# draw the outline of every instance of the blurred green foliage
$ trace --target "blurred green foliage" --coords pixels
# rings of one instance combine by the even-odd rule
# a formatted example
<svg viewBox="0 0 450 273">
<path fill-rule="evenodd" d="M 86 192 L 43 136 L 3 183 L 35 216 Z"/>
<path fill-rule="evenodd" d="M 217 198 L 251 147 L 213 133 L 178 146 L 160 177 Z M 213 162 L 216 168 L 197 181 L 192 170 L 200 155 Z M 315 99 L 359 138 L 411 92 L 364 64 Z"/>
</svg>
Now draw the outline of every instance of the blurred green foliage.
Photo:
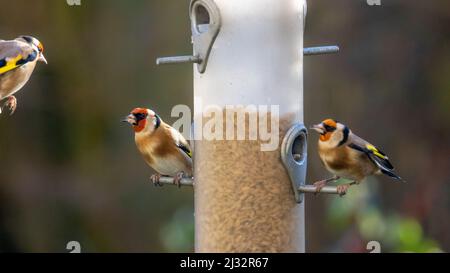
<svg viewBox="0 0 450 273">
<path fill-rule="evenodd" d="M 194 244 L 193 240 L 194 236 L 194 221 L 192 209 L 183 207 L 178 209 L 173 216 L 163 228 L 160 233 L 163 241 L 164 246 L 168 251 L 173 252 L 194 252 L 193 246 Z"/>
<path fill-rule="evenodd" d="M 380 210 L 380 206 L 373 200 L 378 200 L 377 196 L 378 192 L 376 185 L 376 179 L 367 179 L 364 184 L 352 189 L 352 193 L 347 195 L 346 198 L 334 198 L 329 202 L 328 217 L 329 227 L 334 228 L 328 232 L 335 233 L 344 233 L 349 231 L 349 227 L 354 220 L 356 227 L 349 232 L 355 233 L 351 236 L 361 237 L 361 241 L 352 246 L 354 251 L 363 250 L 368 241 L 376 241 L 380 243 L 383 252 L 442 252 L 437 242 L 425 236 L 420 223 L 414 218 L 403 217 L 396 212 L 392 212 L 385 213 Z"/>
<path fill-rule="evenodd" d="M 12 39 L 22 34 L 33 34 L 44 43 L 49 66 L 39 65 L 29 83 L 17 95 L 19 106 L 15 116 L 0 115 L 0 252 L 66 252 L 65 247 L 69 241 L 78 240 L 85 252 L 191 252 L 194 248 L 192 189 L 154 188 L 149 181 L 151 172 L 135 149 L 132 131 L 118 121 L 133 108 L 140 106 L 154 108 L 169 124 L 175 120 L 169 116 L 172 105 L 183 104 L 192 105 L 192 66 L 155 67 L 155 57 L 191 53 L 188 1 L 170 0 L 82 0 L 82 7 L 69 7 L 64 0 L 0 0 L 0 39 Z M 450 5 L 447 1 L 382 1 L 382 7 L 370 7 L 363 1 L 345 0 L 337 1 L 309 1 L 305 45 L 340 44 L 341 54 L 305 58 L 304 68 L 306 124 L 313 124 L 327 117 L 334 117 L 348 124 L 354 131 L 382 148 L 388 154 L 407 183 L 393 183 L 387 178 L 373 179 L 351 189 L 347 197 L 307 196 L 307 251 L 365 251 L 366 241 L 379 240 L 385 252 L 404 251 L 429 252 L 450 250 L 450 175 L 450 91 L 450 58 L 449 45 Z M 328 176 L 314 151 L 316 138 L 311 136 L 308 181 L 318 180 Z"/>
</svg>

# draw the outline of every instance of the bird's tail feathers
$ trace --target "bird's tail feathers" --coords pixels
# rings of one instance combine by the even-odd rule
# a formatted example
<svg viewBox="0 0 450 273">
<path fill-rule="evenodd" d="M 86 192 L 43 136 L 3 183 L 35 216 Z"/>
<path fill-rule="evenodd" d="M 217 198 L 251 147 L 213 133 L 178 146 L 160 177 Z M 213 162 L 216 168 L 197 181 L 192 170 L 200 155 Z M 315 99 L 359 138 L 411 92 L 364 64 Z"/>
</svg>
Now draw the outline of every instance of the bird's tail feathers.
<svg viewBox="0 0 450 273">
<path fill-rule="evenodd" d="M 394 173 L 394 172 L 386 170 L 387 169 L 381 169 L 381 172 L 386 175 L 397 180 L 404 182 L 406 182 L 406 181 Z"/>
</svg>

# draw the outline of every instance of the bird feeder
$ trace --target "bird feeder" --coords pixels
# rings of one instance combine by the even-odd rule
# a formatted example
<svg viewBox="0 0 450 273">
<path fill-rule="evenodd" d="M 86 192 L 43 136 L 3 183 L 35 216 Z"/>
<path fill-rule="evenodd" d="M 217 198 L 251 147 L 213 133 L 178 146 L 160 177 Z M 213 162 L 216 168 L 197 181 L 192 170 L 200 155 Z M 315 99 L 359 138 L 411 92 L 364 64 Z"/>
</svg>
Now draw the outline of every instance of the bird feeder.
<svg viewBox="0 0 450 273">
<path fill-rule="evenodd" d="M 305 252 L 305 228 L 303 193 L 315 191 L 315 187 L 305 185 L 307 158 L 307 131 L 303 123 L 303 56 L 337 52 L 336 46 L 327 47 L 303 48 L 304 25 L 306 14 L 306 2 L 302 0 L 192 0 L 190 6 L 192 37 L 194 53 L 189 56 L 158 58 L 157 64 L 194 63 L 194 149 L 195 239 L 197 252 Z M 335 188 L 325 187 L 322 192 L 336 193 Z M 193 184 L 188 178 L 180 182 L 185 185 Z M 165 183 L 171 183 L 173 179 L 163 178 Z"/>
</svg>

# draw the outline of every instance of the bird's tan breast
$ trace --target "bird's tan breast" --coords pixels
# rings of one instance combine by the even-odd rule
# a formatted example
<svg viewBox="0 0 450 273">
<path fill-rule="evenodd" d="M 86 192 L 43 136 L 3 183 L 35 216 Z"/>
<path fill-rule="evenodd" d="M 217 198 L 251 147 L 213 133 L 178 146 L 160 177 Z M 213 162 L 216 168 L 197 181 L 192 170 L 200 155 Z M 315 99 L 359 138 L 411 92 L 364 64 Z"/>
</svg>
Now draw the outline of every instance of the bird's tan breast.
<svg viewBox="0 0 450 273">
<path fill-rule="evenodd" d="M 319 154 L 322 161 L 325 165 L 328 168 L 332 170 L 340 170 L 349 168 L 350 164 L 350 156 L 348 152 L 345 148 L 346 147 L 330 148 L 326 148 L 320 145 L 319 146 Z"/>
<path fill-rule="evenodd" d="M 339 147 L 329 148 L 319 144 L 319 155 L 323 163 L 328 170 L 334 174 L 342 177 L 359 181 L 363 179 L 366 176 L 374 173 L 376 169 L 373 163 L 368 159 L 366 155 L 357 151 L 352 149 L 346 145 Z"/>
<path fill-rule="evenodd" d="M 158 172 L 165 175 L 173 175 L 178 172 L 183 171 L 190 174 L 192 171 L 192 161 L 182 154 L 183 153 L 175 144 L 172 139 L 167 134 L 166 130 L 158 130 L 152 134 L 136 134 L 136 144 L 139 150 L 147 164 Z"/>
<path fill-rule="evenodd" d="M 143 134 L 136 134 L 136 144 L 141 153 L 149 155 L 151 160 L 158 157 L 162 157 L 165 155 L 177 152 L 177 148 L 172 141 L 169 135 L 168 136 L 164 130 L 158 130 L 152 134 L 145 133 Z"/>
<path fill-rule="evenodd" d="M 31 76 L 33 72 L 37 62 L 32 62 L 17 68 L 4 74 L 0 75 L 0 99 L 8 97 L 12 95 L 18 91 L 27 83 Z"/>
</svg>

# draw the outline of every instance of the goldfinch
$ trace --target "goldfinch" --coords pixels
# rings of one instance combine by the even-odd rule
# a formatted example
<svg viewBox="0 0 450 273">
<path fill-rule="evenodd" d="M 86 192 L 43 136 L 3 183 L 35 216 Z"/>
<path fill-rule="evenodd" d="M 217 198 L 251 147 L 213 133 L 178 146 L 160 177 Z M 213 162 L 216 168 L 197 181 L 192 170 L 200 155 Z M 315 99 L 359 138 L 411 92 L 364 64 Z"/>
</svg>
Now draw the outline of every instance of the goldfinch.
<svg viewBox="0 0 450 273">
<path fill-rule="evenodd" d="M 386 155 L 373 145 L 354 134 L 347 126 L 332 119 L 327 119 L 319 124 L 315 125 L 311 128 L 320 134 L 318 145 L 318 152 L 321 160 L 327 169 L 336 176 L 326 180 L 319 181 L 314 184 L 319 192 L 327 183 L 338 180 L 342 177 L 354 181 L 347 184 L 337 186 L 338 193 L 342 196 L 345 195 L 348 189 L 352 185 L 358 184 L 367 176 L 378 174 L 384 174 L 397 180 L 403 180 L 393 172 L 394 168 Z"/>
<path fill-rule="evenodd" d="M 17 100 L 13 95 L 23 87 L 27 83 L 31 76 L 38 60 L 47 64 L 47 61 L 43 55 L 44 47 L 36 38 L 29 36 L 22 36 L 16 39 L 8 41 L 0 40 L 0 101 L 6 98 L 7 100 L 5 104 L 9 109 L 12 115 L 15 111 L 17 106 Z M 0 107 L 0 114 L 2 109 Z"/>
<path fill-rule="evenodd" d="M 151 180 L 155 186 L 160 185 L 159 180 L 161 176 L 174 176 L 174 184 L 180 187 L 180 182 L 183 177 L 192 177 L 192 153 L 189 144 L 179 132 L 167 124 L 152 110 L 143 108 L 135 108 L 123 121 L 132 125 L 135 133 L 135 142 L 146 163 L 158 173 L 152 176 Z"/>
</svg>

